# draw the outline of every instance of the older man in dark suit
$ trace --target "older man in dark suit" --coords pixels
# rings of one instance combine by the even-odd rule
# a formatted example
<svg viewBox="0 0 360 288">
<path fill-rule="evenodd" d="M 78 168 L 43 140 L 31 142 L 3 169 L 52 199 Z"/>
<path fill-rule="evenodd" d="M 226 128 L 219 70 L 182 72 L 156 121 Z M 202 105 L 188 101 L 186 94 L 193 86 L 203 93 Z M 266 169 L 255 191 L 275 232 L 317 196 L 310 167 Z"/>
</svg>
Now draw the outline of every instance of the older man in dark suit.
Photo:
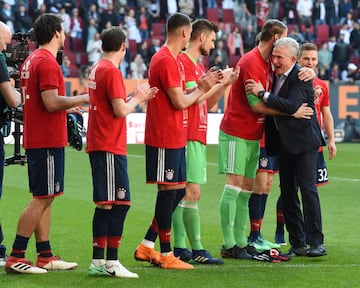
<svg viewBox="0 0 360 288">
<path fill-rule="evenodd" d="M 277 154 L 279 158 L 281 197 L 283 201 L 285 221 L 289 235 L 291 247 L 288 253 L 291 256 L 308 256 L 312 257 L 323 256 L 327 254 L 326 250 L 323 244 L 324 237 L 322 231 L 322 225 L 320 203 L 316 186 L 316 173 L 317 153 L 319 146 L 325 145 L 315 114 L 309 119 L 297 119 L 286 116 L 278 116 L 268 117 L 265 127 L 266 143 L 267 152 L 271 155 Z M 300 66 L 296 64 L 299 47 L 298 43 L 293 39 L 288 37 L 277 40 L 274 45 L 272 56 L 276 77 L 272 92 L 265 92 L 261 85 L 250 81 L 247 86 L 247 91 L 251 91 L 263 99 L 267 106 L 289 114 L 293 113 L 305 102 L 314 109 L 314 92 L 311 81 L 305 82 L 296 77 Z M 298 187 L 301 191 L 303 209 L 302 213 L 298 196 Z M 307 244 L 311 245 L 309 250 Z"/>
</svg>

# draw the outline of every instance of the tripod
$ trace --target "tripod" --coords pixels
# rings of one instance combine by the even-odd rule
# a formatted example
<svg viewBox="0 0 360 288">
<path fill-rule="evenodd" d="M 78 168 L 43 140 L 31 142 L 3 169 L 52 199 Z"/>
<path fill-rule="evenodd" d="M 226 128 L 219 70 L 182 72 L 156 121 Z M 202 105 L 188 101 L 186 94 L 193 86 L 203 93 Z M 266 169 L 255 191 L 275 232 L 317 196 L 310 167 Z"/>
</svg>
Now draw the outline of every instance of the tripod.
<svg viewBox="0 0 360 288">
<path fill-rule="evenodd" d="M 20 143 L 20 139 L 23 133 L 22 132 L 20 128 L 20 126 L 22 122 L 20 122 L 15 118 L 17 117 L 12 117 L 12 121 L 14 121 L 14 131 L 12 134 L 14 138 L 14 155 L 6 158 L 5 161 L 5 166 L 11 165 L 14 164 L 19 164 L 23 165 L 28 162 L 27 161 L 26 155 L 21 155 L 21 151 L 20 150 L 21 146 Z"/>
</svg>

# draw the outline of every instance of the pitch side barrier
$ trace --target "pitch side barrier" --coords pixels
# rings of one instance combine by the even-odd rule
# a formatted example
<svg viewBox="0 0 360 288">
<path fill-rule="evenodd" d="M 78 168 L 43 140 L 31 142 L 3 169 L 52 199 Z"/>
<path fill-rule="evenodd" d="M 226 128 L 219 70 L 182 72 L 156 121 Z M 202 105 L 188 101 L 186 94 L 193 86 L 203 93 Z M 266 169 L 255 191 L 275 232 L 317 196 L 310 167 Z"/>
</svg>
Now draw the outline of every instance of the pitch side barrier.
<svg viewBox="0 0 360 288">
<path fill-rule="evenodd" d="M 338 84 L 328 83 L 329 91 L 330 95 L 331 109 L 334 118 L 335 130 L 335 136 L 337 141 L 341 142 L 344 136 L 344 131 L 341 126 L 348 117 L 359 123 L 360 121 L 360 82 L 357 81 L 355 84 L 346 84 L 342 83 Z M 226 108 L 228 94 L 227 90 L 223 98 L 215 108 L 209 113 L 208 122 L 208 135 L 207 139 L 209 144 L 218 144 L 218 131 L 219 125 L 223 116 L 223 112 Z M 145 113 L 132 113 L 127 116 L 128 140 L 128 144 L 139 143 L 143 143 L 145 126 Z M 66 85 L 67 95 L 73 95 L 75 90 L 79 94 L 83 93 L 87 91 L 87 83 L 86 79 L 82 84 L 78 78 L 66 78 L 65 81 Z M 137 85 L 148 80 L 145 79 L 139 80 L 131 79 L 124 79 L 127 93 L 131 93 L 136 85 Z M 13 143 L 13 137 L 11 135 L 5 138 L 5 143 Z M 84 112 L 84 126 L 87 127 L 87 112 Z M 86 105 L 83 109 L 86 111 Z"/>
</svg>

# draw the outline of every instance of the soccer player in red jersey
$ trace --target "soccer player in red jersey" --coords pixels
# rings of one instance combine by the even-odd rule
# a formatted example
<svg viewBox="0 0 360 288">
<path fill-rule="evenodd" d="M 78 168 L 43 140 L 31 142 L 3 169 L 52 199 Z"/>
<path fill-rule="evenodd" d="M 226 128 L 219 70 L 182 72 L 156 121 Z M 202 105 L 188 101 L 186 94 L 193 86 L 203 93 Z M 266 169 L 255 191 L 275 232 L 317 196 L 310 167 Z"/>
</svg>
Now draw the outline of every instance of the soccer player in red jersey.
<svg viewBox="0 0 360 288">
<path fill-rule="evenodd" d="M 71 97 L 66 97 L 64 79 L 59 65 L 56 60 L 58 50 L 63 49 L 65 38 L 64 29 L 61 18 L 53 14 L 45 13 L 38 17 L 34 24 L 34 31 L 39 47 L 25 60 L 20 69 L 20 90 L 22 94 L 24 117 L 23 145 L 26 150 L 28 165 L 29 187 L 33 197 L 21 215 L 19 221 L 15 240 L 13 244 L 12 251 L 6 262 L 5 270 L 9 273 L 19 273 L 38 274 L 47 273 L 47 270 L 65 270 L 77 268 L 77 263 L 64 261 L 52 254 L 49 237 L 50 225 L 51 205 L 55 197 L 62 195 L 64 190 L 64 148 L 68 143 L 68 139 L 66 123 L 66 110 L 76 107 L 89 101 L 88 94 Z M 30 236 L 34 233 L 36 238 L 37 262 L 36 266 L 24 258 Z"/>
<path fill-rule="evenodd" d="M 205 250 L 201 242 L 200 223 L 200 218 L 198 210 L 198 203 L 200 199 L 201 191 L 200 184 L 206 184 L 206 143 L 208 110 L 215 105 L 224 92 L 237 78 L 238 72 L 231 69 L 224 70 L 224 79 L 213 87 L 207 94 L 211 95 L 208 100 L 198 102 L 192 105 L 188 109 L 188 122 L 189 120 L 186 153 L 186 162 L 187 180 L 185 197 L 180 201 L 174 212 L 173 217 L 174 245 L 174 255 L 179 257 L 184 261 L 193 261 L 200 264 L 223 264 L 222 260 L 212 256 L 209 251 Z M 207 57 L 213 48 L 218 28 L 216 25 L 205 19 L 197 19 L 192 25 L 193 29 L 188 47 L 184 53 L 181 53 L 179 57 L 184 67 L 185 73 L 186 88 L 191 90 L 195 88 L 200 77 L 205 74 L 205 69 L 199 60 L 201 56 Z M 187 236 L 190 242 L 192 250 L 191 253 L 186 247 L 186 240 Z"/>
<path fill-rule="evenodd" d="M 116 26 L 102 31 L 101 36 L 103 56 L 92 68 L 89 75 L 89 87 L 90 101 L 86 151 L 89 155 L 92 170 L 93 188 L 93 200 L 96 205 L 93 218 L 93 258 L 87 274 L 94 276 L 101 275 L 128 278 L 138 278 L 138 274 L 128 271 L 118 260 L 118 248 L 122 236 L 125 219 L 131 203 L 127 165 L 126 134 L 126 115 L 133 111 L 136 106 L 153 98 L 158 89 L 149 87 L 147 83 L 135 89 L 131 98 L 127 100 L 123 77 L 118 67 L 123 60 L 126 52 L 126 37 L 123 31 Z"/>
<path fill-rule="evenodd" d="M 245 89 L 246 80 L 253 79 L 257 82 L 261 82 L 267 89 L 271 88 L 273 75 L 269 59 L 271 55 L 273 44 L 277 39 L 287 35 L 287 28 L 285 24 L 277 20 L 268 20 L 262 28 L 260 42 L 255 48 L 241 57 L 237 65 L 240 69 L 239 79 L 232 85 L 229 96 L 227 108 L 220 126 L 219 141 L 219 173 L 226 174 L 226 183 L 220 201 L 220 212 L 223 243 L 221 254 L 223 258 L 251 259 L 247 238 L 245 234 L 249 217 L 248 213 L 248 202 L 252 191 L 259 155 L 259 141 L 263 134 L 264 114 L 277 113 L 267 109 L 255 95 L 247 95 Z"/>
<path fill-rule="evenodd" d="M 281 112 L 267 107 L 256 96 L 244 88 L 249 82 L 260 83 L 267 89 L 271 89 L 273 76 L 270 60 L 274 42 L 287 35 L 287 27 L 280 20 L 270 19 L 264 25 L 261 32 L 259 45 L 241 57 L 237 65 L 240 69 L 240 75 L 237 81 L 231 87 L 226 111 L 220 125 L 219 142 L 219 174 L 226 174 L 226 183 L 220 201 L 220 207 L 221 225 L 223 237 L 223 243 L 221 254 L 223 258 L 252 259 L 251 252 L 257 253 L 252 245 L 248 245 L 246 234 L 246 226 L 248 222 L 249 214 L 248 202 L 252 193 L 256 170 L 259 159 L 259 144 L 264 128 L 264 115 L 286 115 Z M 303 118 L 307 118 L 306 113 L 302 113 L 304 105 L 292 116 Z M 308 70 L 298 74 L 299 79 L 309 79 Z M 310 79 L 314 78 L 311 73 Z"/>
<path fill-rule="evenodd" d="M 155 208 L 155 215 L 145 237 L 135 252 L 135 259 L 142 261 L 149 261 L 165 269 L 193 269 L 193 266 L 178 259 L 172 252 L 170 241 L 172 214 L 178 203 L 185 196 L 186 175 L 185 148 L 187 141 L 188 113 L 187 108 L 194 103 L 209 90 L 219 79 L 221 73 L 210 71 L 200 77 L 196 89 L 186 94 L 184 67 L 178 58 L 179 53 L 185 48 L 190 38 L 192 30 L 191 20 L 186 14 L 176 13 L 167 18 L 166 29 L 167 33 L 165 43 L 157 53 L 151 59 L 149 70 L 149 85 L 160 88 L 155 98 L 149 102 L 146 115 L 145 137 L 146 151 L 146 171 L 147 183 L 156 183 L 158 190 Z M 155 251 L 154 246 L 158 234 L 159 235 L 161 255 Z"/>
</svg>

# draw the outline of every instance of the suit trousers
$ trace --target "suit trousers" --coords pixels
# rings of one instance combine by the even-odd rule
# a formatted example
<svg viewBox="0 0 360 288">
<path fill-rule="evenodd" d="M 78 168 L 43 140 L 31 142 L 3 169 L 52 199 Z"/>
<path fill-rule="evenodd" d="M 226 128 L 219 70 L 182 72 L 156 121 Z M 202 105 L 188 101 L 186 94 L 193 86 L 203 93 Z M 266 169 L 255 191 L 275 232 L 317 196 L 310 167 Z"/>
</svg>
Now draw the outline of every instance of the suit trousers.
<svg viewBox="0 0 360 288">
<path fill-rule="evenodd" d="M 279 171 L 281 195 L 283 203 L 283 210 L 286 226 L 289 233 L 289 243 L 295 248 L 304 247 L 308 245 L 315 246 L 323 244 L 322 224 L 320 203 L 316 185 L 317 169 L 317 159 L 318 149 L 313 149 L 296 155 L 287 150 L 280 140 L 279 163 Z M 301 194 L 301 203 L 298 194 L 299 187 Z M 302 202 L 303 214 L 301 210 L 301 204 Z"/>
</svg>

